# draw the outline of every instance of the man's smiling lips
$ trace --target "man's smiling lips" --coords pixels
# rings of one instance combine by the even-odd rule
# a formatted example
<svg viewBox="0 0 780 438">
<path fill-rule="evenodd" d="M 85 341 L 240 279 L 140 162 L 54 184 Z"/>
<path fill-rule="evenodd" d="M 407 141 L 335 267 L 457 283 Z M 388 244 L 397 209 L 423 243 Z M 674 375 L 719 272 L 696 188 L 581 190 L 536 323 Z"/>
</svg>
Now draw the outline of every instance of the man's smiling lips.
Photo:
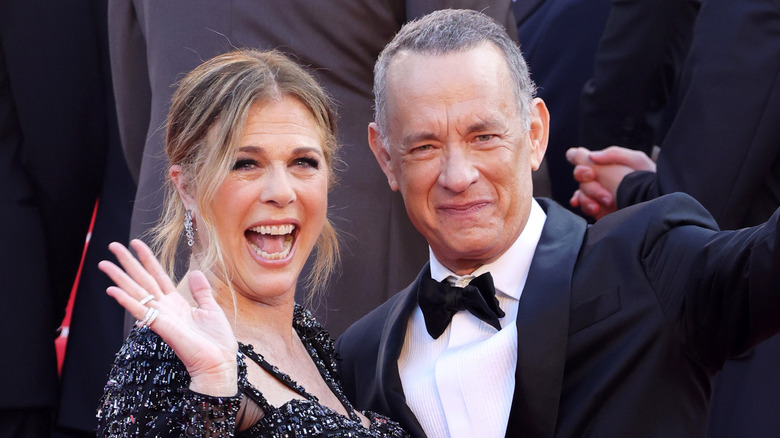
<svg viewBox="0 0 780 438">
<path fill-rule="evenodd" d="M 457 215 L 474 213 L 478 211 L 487 206 L 490 203 L 486 201 L 473 201 L 475 202 L 463 203 L 456 203 L 445 204 L 441 205 L 436 208 L 439 212 L 446 214 L 452 214 Z"/>
</svg>

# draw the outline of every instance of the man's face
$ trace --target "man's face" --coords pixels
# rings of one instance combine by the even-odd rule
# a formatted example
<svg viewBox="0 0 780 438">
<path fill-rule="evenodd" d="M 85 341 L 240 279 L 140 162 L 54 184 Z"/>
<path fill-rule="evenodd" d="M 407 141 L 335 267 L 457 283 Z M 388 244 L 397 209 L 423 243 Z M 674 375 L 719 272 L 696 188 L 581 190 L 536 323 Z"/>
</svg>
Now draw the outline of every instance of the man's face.
<svg viewBox="0 0 780 438">
<path fill-rule="evenodd" d="M 370 144 L 393 190 L 401 190 L 410 220 L 427 240 L 437 258 L 456 274 L 465 274 L 495 259 L 508 249 L 523 230 L 529 214 L 532 195 L 531 172 L 540 165 L 547 144 L 548 113 L 541 99 L 533 100 L 530 130 L 526 130 L 518 108 L 509 71 L 501 51 L 489 42 L 469 50 L 436 56 L 401 51 L 391 62 L 387 77 L 387 137 L 384 145 L 375 123 L 368 128 Z"/>
</svg>

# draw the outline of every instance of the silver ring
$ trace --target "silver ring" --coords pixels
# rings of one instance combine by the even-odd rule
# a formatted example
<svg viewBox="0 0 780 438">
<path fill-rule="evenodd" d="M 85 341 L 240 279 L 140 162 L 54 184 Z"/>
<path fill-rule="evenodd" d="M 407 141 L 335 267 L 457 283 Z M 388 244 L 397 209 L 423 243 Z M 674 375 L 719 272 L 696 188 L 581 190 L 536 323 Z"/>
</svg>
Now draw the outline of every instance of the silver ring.
<svg viewBox="0 0 780 438">
<path fill-rule="evenodd" d="M 138 302 L 142 305 L 144 305 L 155 298 L 152 294 L 149 294 L 142 299 Z"/>
<path fill-rule="evenodd" d="M 139 328 L 146 327 L 150 327 L 158 315 L 159 314 L 159 310 L 155 308 L 149 308 L 146 313 L 142 319 L 136 322 L 136 326 Z"/>
</svg>

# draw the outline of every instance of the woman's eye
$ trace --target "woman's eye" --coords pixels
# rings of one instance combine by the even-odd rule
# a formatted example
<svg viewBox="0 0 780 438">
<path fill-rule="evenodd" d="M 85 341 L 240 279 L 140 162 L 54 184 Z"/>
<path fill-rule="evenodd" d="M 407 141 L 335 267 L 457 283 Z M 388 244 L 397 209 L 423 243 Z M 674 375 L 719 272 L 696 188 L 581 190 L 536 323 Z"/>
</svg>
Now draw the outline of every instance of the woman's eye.
<svg viewBox="0 0 780 438">
<path fill-rule="evenodd" d="M 255 160 L 251 159 L 238 159 L 234 165 L 232 170 L 251 169 L 257 166 L 257 162 Z"/>
<path fill-rule="evenodd" d="M 314 169 L 318 169 L 319 167 L 319 160 L 309 157 L 302 157 L 295 160 L 294 159 L 294 164 L 298 166 L 311 168 Z"/>
</svg>

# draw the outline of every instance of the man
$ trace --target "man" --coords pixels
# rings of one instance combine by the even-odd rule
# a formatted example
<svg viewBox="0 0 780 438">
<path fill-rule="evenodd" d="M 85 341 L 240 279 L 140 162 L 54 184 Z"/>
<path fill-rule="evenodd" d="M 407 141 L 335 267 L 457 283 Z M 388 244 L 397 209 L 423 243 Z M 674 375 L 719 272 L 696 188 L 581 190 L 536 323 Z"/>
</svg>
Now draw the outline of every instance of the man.
<svg viewBox="0 0 780 438">
<path fill-rule="evenodd" d="M 542 100 L 532 99 L 533 87 L 521 54 L 499 25 L 477 12 L 438 11 L 404 27 L 382 53 L 375 68 L 376 122 L 369 126 L 369 142 L 393 190 L 401 191 L 411 221 L 430 244 L 430 260 L 412 284 L 347 330 L 337 343 L 345 391 L 358 407 L 380 411 L 401 422 L 414 436 L 642 437 L 691 437 L 704 435 L 710 379 L 726 358 L 780 331 L 778 283 L 777 214 L 764 226 L 737 232 L 715 232 L 716 224 L 701 206 L 685 195 L 672 195 L 618 212 L 592 226 L 555 203 L 531 197 L 531 172 L 542 161 L 547 141 L 548 113 Z M 439 288 L 434 282 L 451 278 Z"/>
</svg>

